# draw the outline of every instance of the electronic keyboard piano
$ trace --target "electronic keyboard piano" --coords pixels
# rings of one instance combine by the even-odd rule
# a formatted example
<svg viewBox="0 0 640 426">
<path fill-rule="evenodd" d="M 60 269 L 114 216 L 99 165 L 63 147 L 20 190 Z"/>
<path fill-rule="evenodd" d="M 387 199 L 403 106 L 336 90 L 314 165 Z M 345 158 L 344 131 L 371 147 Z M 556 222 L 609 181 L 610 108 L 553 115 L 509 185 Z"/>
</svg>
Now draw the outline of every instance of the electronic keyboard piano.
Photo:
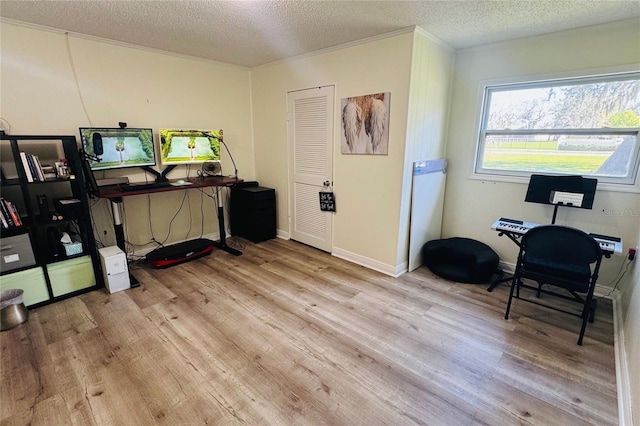
<svg viewBox="0 0 640 426">
<path fill-rule="evenodd" d="M 514 241 L 523 235 L 529 230 L 542 225 L 536 223 L 500 217 L 492 224 L 491 228 L 510 237 Z M 599 244 L 606 257 L 610 256 L 611 254 L 622 255 L 623 249 L 622 239 L 617 237 L 589 233 Z"/>
</svg>

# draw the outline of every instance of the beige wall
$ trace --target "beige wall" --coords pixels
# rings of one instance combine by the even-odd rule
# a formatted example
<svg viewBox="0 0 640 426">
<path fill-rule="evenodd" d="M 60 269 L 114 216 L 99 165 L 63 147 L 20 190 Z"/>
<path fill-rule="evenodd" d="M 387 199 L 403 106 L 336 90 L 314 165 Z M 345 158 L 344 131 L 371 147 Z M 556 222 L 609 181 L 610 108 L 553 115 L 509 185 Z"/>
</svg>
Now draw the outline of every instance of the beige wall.
<svg viewBox="0 0 640 426">
<path fill-rule="evenodd" d="M 1 116 L 11 124 L 11 134 L 68 134 L 77 136 L 80 126 L 117 127 L 119 121 L 127 122 L 130 127 L 152 127 L 157 144 L 158 130 L 165 127 L 223 129 L 242 178 L 254 179 L 250 97 L 250 71 L 244 68 L 190 59 L 82 38 L 70 37 L 69 42 L 80 89 L 91 122 L 84 113 L 74 78 L 63 34 L 3 23 L 1 31 Z M 201 232 L 200 215 L 201 196 L 197 191 L 181 191 L 168 194 L 128 197 L 125 201 L 127 236 L 132 243 L 152 248 L 148 210 L 152 210 L 154 236 L 161 241 L 167 236 L 169 222 L 188 193 L 182 213 L 174 221 L 168 243 L 198 236 Z M 94 206 L 98 233 L 105 242 L 113 244 L 108 206 L 102 201 Z M 218 233 L 213 200 L 204 196 L 205 234 Z M 145 181 L 144 173 L 135 168 L 126 171 L 106 172 L 105 177 L 127 175 L 133 181 Z M 179 166 L 169 177 L 176 178 L 187 176 L 186 166 Z M 223 150 L 223 172 L 233 174 L 231 163 Z M 189 175 L 194 176 L 197 170 L 194 166 Z M 103 171 L 96 175 L 102 179 Z M 104 238 L 103 229 L 109 234 Z"/>
<path fill-rule="evenodd" d="M 417 29 L 414 34 L 407 128 L 406 148 L 403 181 L 403 194 L 399 227 L 399 243 L 397 249 L 397 261 L 400 265 L 405 259 L 409 243 L 409 232 L 412 221 L 414 228 L 425 233 L 415 232 L 413 244 L 421 253 L 421 247 L 427 240 L 440 238 L 442 206 L 437 185 L 432 187 L 439 179 L 429 179 L 430 184 L 413 188 L 413 162 L 418 161 L 444 158 L 451 81 L 453 70 L 454 50 L 421 29 Z M 412 205 L 412 195 L 420 199 L 416 205 L 423 201 L 428 208 L 422 210 L 413 218 L 408 212 Z"/>
<path fill-rule="evenodd" d="M 551 223 L 552 207 L 523 202 L 527 187 L 526 183 L 509 183 L 468 179 L 472 172 L 478 132 L 482 81 L 527 76 L 532 77 L 585 70 L 634 65 L 637 70 L 640 59 L 640 21 L 635 19 L 505 42 L 457 51 L 447 149 L 450 165 L 445 198 L 445 216 L 442 235 L 471 237 L 487 243 L 497 251 L 503 261 L 514 263 L 517 255 L 516 246 L 505 237 L 501 238 L 489 228 L 494 220 L 501 216 L 541 223 Z M 599 190 L 592 210 L 560 209 L 557 222 L 598 233 L 622 237 L 626 247 L 638 244 L 637 224 L 624 215 L 624 211 L 636 211 L 640 209 L 640 196 L 636 194 Z M 623 257 L 617 256 L 603 262 L 600 283 L 608 283 L 613 280 L 623 261 Z"/>
<path fill-rule="evenodd" d="M 335 85 L 334 134 L 334 190 L 336 194 L 337 210 L 334 216 L 333 244 L 335 248 L 390 268 L 396 268 L 403 172 L 413 33 L 408 32 L 396 36 L 321 54 L 257 68 L 252 71 L 252 88 L 254 131 L 256 159 L 256 176 L 262 185 L 277 188 L 278 230 L 289 233 L 288 210 L 288 162 L 286 104 L 286 92 L 327 85 Z M 341 118 L 339 114 L 341 98 L 390 91 L 389 155 L 340 155 Z"/>
</svg>

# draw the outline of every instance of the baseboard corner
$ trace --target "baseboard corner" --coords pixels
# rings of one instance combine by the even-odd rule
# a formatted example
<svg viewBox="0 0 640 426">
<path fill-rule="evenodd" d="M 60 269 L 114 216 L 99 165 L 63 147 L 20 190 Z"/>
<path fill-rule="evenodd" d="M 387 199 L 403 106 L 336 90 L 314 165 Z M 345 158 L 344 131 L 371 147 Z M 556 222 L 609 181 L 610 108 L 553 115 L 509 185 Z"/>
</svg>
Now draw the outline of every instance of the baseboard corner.
<svg viewBox="0 0 640 426">
<path fill-rule="evenodd" d="M 624 329 L 620 301 L 620 292 L 613 292 L 610 296 L 612 301 L 613 309 L 614 343 L 617 393 L 618 407 L 619 425 L 624 426 L 633 426 L 631 402 L 631 377 L 630 379 L 625 346 Z"/>
</svg>

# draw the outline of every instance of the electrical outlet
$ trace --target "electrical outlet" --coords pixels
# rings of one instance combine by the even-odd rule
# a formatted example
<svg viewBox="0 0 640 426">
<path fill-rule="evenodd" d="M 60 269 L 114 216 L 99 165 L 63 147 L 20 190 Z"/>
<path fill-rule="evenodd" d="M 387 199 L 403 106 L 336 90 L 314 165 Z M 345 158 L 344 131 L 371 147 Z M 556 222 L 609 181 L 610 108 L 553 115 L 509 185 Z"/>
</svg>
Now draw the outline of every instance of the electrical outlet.
<svg viewBox="0 0 640 426">
<path fill-rule="evenodd" d="M 635 258 L 638 248 L 639 247 L 630 247 L 628 251 L 628 259 L 629 261 L 633 261 Z"/>
</svg>

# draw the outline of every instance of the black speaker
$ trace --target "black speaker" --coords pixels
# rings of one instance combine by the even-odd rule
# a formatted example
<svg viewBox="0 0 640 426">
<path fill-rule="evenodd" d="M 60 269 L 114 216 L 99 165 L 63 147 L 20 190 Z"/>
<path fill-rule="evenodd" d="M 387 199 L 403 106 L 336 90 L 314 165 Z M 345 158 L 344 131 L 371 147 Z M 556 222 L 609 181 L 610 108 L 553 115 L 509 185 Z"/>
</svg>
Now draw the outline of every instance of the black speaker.
<svg viewBox="0 0 640 426">
<path fill-rule="evenodd" d="M 76 219 L 82 216 L 82 205 L 80 200 L 75 198 L 67 197 L 62 198 L 57 198 L 53 200 L 54 207 L 57 214 L 62 215 L 66 219 Z"/>
<path fill-rule="evenodd" d="M 40 219 L 43 220 L 47 221 L 51 219 L 50 215 L 50 211 L 48 203 L 47 196 L 44 194 L 38 194 L 40 195 L 36 195 L 36 199 L 38 207 L 38 211 L 40 215 Z"/>
<path fill-rule="evenodd" d="M 93 133 L 92 139 L 93 147 L 94 154 L 98 156 L 103 155 L 104 152 L 103 143 L 102 137 L 100 133 Z"/>
<path fill-rule="evenodd" d="M 47 229 L 47 239 L 49 247 L 49 251 L 52 258 L 60 257 L 62 250 L 60 239 L 57 228 L 52 227 Z"/>
</svg>

